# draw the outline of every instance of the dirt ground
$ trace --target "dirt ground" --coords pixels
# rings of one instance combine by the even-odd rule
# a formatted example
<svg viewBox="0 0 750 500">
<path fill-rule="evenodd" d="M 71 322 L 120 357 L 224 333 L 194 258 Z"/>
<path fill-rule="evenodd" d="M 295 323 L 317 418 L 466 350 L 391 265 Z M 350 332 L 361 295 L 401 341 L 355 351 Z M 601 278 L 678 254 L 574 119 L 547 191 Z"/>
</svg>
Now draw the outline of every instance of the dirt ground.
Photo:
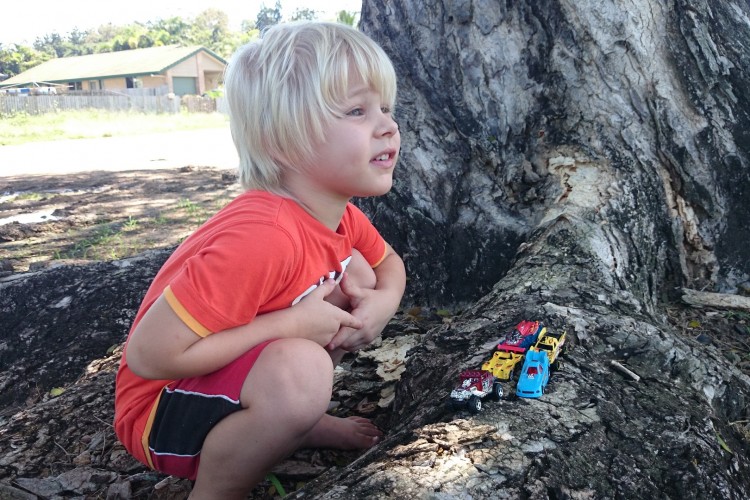
<svg viewBox="0 0 750 500">
<path fill-rule="evenodd" d="M 113 137 L 39 142 L 0 147 L 0 275 L 31 270 L 71 260 L 108 260 L 125 258 L 151 248 L 175 245 L 240 192 L 235 173 L 237 157 L 228 127 L 202 129 Z"/>
<path fill-rule="evenodd" d="M 95 171 L 61 175 L 41 175 L 0 177 L 0 273 L 21 272 L 72 260 L 112 260 L 135 255 L 151 248 L 176 245 L 203 222 L 240 192 L 234 171 L 211 168 L 186 166 L 178 169 L 127 171 Z"/>
<path fill-rule="evenodd" d="M 119 259 L 139 254 L 148 249 L 175 246 L 207 219 L 240 192 L 234 170 L 188 165 L 179 168 L 103 171 L 99 170 L 53 175 L 0 175 L 0 277 L 70 262 Z M 667 310 L 670 321 L 693 345 L 714 345 L 733 363 L 750 376 L 750 312 L 708 309 L 700 309 L 677 305 Z M 288 490 L 296 490 L 300 465 L 293 472 L 279 473 Z M 733 424 L 750 438 L 750 422 L 740 421 Z M 319 474 L 325 467 L 302 475 L 306 480 Z M 352 459 L 339 455 L 330 455 L 330 461 Z M 183 493 L 187 485 L 180 483 L 173 486 Z M 314 464 L 319 456 L 305 461 Z"/>
</svg>

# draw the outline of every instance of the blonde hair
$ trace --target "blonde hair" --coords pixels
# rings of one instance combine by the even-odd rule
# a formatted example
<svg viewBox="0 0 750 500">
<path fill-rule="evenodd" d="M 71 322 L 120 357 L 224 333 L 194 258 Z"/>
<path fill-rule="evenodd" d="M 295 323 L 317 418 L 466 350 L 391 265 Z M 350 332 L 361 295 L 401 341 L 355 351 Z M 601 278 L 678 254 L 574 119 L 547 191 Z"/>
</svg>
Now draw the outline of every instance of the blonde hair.
<svg viewBox="0 0 750 500">
<path fill-rule="evenodd" d="M 315 144 L 323 141 L 327 124 L 344 113 L 343 105 L 352 78 L 358 78 L 380 95 L 383 102 L 392 109 L 396 99 L 396 75 L 390 59 L 374 41 L 356 29 L 341 24 L 317 22 L 301 22 L 276 25 L 264 32 L 261 38 L 240 48 L 231 59 L 225 75 L 225 93 L 228 103 L 232 136 L 239 155 L 239 181 L 245 189 L 259 189 L 283 194 L 282 170 L 300 166 L 313 157 Z"/>
</svg>

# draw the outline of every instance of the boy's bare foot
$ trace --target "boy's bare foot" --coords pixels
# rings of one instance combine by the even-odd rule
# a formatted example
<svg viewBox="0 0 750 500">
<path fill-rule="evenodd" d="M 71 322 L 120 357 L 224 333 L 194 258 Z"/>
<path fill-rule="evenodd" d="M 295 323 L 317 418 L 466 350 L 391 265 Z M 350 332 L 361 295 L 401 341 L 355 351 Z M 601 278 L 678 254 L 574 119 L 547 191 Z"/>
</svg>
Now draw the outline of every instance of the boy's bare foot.
<svg viewBox="0 0 750 500">
<path fill-rule="evenodd" d="M 303 448 L 332 448 L 346 450 L 363 449 L 371 447 L 377 443 L 383 435 L 382 431 L 366 418 L 354 416 L 346 418 L 335 417 L 325 413 L 321 419 L 305 438 L 301 446 Z"/>
</svg>

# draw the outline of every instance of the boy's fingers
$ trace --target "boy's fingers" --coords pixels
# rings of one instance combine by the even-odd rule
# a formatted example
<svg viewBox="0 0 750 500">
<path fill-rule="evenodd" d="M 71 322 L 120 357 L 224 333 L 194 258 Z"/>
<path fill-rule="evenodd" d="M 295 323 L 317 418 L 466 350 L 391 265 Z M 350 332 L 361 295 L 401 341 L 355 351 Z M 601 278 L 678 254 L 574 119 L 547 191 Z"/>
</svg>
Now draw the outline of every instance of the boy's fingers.
<svg viewBox="0 0 750 500">
<path fill-rule="evenodd" d="M 326 347 L 327 349 L 332 350 L 340 347 L 345 341 L 355 330 L 345 326 L 341 326 L 338 332 L 334 336 L 333 338 Z"/>
<path fill-rule="evenodd" d="M 330 278 L 325 280 L 322 284 L 316 287 L 309 295 L 320 294 L 322 299 L 326 299 L 325 298 L 332 293 L 336 286 L 336 282 Z"/>
<path fill-rule="evenodd" d="M 340 283 L 341 290 L 348 296 L 351 298 L 358 297 L 361 295 L 360 288 L 354 284 L 349 278 L 348 273 L 344 273 L 344 277 Z"/>
<path fill-rule="evenodd" d="M 360 329 L 364 326 L 362 322 L 358 319 L 346 311 L 340 310 L 341 312 L 340 327 L 348 327 L 356 330 Z"/>
</svg>

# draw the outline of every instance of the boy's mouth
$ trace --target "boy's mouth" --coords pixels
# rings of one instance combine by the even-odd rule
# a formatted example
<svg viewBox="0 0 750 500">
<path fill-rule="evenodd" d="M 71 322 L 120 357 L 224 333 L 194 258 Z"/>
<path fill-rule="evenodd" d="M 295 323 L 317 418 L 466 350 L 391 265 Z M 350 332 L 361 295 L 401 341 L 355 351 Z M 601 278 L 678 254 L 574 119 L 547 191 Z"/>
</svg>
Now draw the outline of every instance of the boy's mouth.
<svg viewBox="0 0 750 500">
<path fill-rule="evenodd" d="M 372 161 L 377 162 L 387 162 L 395 158 L 396 151 L 392 150 L 387 150 L 385 151 L 380 153 L 373 158 Z"/>
</svg>

